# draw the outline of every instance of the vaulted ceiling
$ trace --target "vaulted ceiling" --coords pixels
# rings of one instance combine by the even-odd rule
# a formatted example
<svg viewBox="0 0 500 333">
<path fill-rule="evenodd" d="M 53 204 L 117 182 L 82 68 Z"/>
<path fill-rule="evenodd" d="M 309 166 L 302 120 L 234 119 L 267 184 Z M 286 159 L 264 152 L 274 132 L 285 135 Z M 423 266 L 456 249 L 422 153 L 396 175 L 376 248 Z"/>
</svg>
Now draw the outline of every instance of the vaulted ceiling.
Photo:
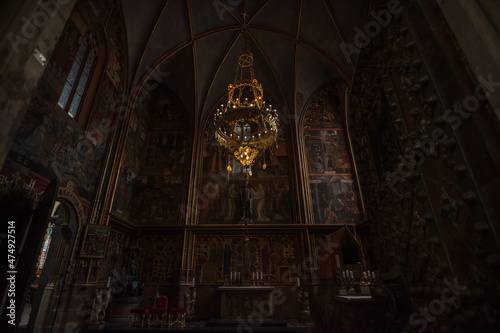
<svg viewBox="0 0 500 333">
<path fill-rule="evenodd" d="M 127 33 L 128 57 L 128 89 L 140 86 L 151 70 L 161 71 L 162 83 L 178 95 L 193 119 L 200 119 L 217 104 L 226 93 L 228 84 L 234 82 L 237 58 L 243 47 L 244 31 L 248 33 L 249 45 L 254 57 L 255 77 L 263 86 L 267 98 L 275 101 L 282 112 L 299 114 L 312 93 L 324 84 L 336 78 L 344 78 L 348 84 L 353 78 L 355 59 L 347 59 L 341 48 L 342 41 L 352 45 L 356 34 L 355 27 L 363 27 L 370 3 L 368 0 L 167 0 L 122 0 L 122 4 Z M 243 14 L 245 7 L 247 14 L 246 20 Z"/>
</svg>

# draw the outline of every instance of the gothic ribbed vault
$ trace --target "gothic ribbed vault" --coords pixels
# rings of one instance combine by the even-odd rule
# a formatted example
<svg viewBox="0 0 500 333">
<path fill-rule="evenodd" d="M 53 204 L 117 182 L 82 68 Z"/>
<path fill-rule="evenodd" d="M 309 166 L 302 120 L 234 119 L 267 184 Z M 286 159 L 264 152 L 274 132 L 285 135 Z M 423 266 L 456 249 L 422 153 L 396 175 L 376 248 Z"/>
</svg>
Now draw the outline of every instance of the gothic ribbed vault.
<svg viewBox="0 0 500 333">
<path fill-rule="evenodd" d="M 341 48 L 341 43 L 353 44 L 356 27 L 363 27 L 369 1 L 365 0 L 340 1 L 334 0 L 253 0 L 249 1 L 235 0 L 230 1 L 216 0 L 161 0 L 142 2 L 131 0 L 122 0 L 127 33 L 128 61 L 128 89 L 140 86 L 152 68 L 162 72 L 162 83 L 175 92 L 182 100 L 192 119 L 200 119 L 217 103 L 226 91 L 228 83 L 233 83 L 237 56 L 242 49 L 244 25 L 250 35 L 250 47 L 255 59 L 255 76 L 263 85 L 265 91 L 284 113 L 292 111 L 298 115 L 314 91 L 327 82 L 335 78 L 344 78 L 349 84 L 353 76 L 355 59 L 348 59 Z M 243 19 L 244 6 L 247 11 L 247 19 Z"/>
</svg>

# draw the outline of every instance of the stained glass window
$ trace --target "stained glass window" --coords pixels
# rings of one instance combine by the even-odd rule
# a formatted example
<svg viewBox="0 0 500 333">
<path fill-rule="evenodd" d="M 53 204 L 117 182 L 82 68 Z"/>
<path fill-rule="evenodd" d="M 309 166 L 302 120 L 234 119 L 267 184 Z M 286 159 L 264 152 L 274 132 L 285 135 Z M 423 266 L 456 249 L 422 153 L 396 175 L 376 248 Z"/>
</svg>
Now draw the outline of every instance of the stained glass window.
<svg viewBox="0 0 500 333">
<path fill-rule="evenodd" d="M 52 238 L 52 235 L 55 224 L 54 222 L 49 222 L 48 227 L 47 227 L 41 251 L 38 261 L 37 266 L 37 273 L 36 271 L 37 280 L 39 279 L 45 264 L 47 256 L 50 246 Z"/>
<path fill-rule="evenodd" d="M 81 102 L 93 67 L 96 54 L 94 49 L 90 46 L 87 38 L 84 38 L 81 43 L 78 50 L 69 73 L 66 79 L 65 85 L 62 91 L 57 105 L 67 112 L 67 114 L 76 120 Z"/>
</svg>

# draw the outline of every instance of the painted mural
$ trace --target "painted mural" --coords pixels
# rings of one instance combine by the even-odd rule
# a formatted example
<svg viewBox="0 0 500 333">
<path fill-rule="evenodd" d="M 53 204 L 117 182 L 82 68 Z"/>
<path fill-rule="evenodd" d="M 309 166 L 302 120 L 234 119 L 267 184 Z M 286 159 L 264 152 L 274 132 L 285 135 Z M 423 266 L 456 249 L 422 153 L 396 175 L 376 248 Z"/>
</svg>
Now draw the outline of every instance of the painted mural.
<svg viewBox="0 0 500 333">
<path fill-rule="evenodd" d="M 127 210 L 130 204 L 132 188 L 136 178 L 137 178 L 137 173 L 124 162 L 122 162 L 119 175 L 112 207 L 112 208 L 116 214 L 124 218 L 127 218 Z"/>
<path fill-rule="evenodd" d="M 137 116 L 134 113 L 131 117 L 129 127 L 128 134 L 123 157 L 123 160 L 126 161 L 135 172 L 139 172 L 139 166 L 143 151 L 144 152 L 146 136 L 146 131 L 142 124 L 138 120 Z"/>
<path fill-rule="evenodd" d="M 127 163 L 123 163 L 120 173 L 113 203 L 113 211 L 115 215 L 132 222 L 148 225 L 176 224 L 181 217 L 181 212 L 179 208 L 182 198 L 182 176 L 146 176 L 142 175 L 138 176 Z"/>
<path fill-rule="evenodd" d="M 336 176 L 310 176 L 310 183 L 314 217 L 316 223 L 327 224 L 350 222 L 358 220 L 361 215 L 359 207 L 359 202 L 357 192 L 357 186 L 351 175 L 340 175 Z"/>
<path fill-rule="evenodd" d="M 130 204 L 130 220 L 140 223 L 147 224 L 154 224 L 173 223 L 179 221 L 180 215 L 179 206 L 181 202 L 182 188 L 182 177 L 141 176 L 137 180 L 132 192 L 133 201 Z"/>
<path fill-rule="evenodd" d="M 97 145 L 105 140 L 114 128 L 113 121 L 115 114 L 113 107 L 120 99 L 120 93 L 116 90 L 107 77 L 104 77 L 101 83 L 101 90 L 97 98 L 89 129 L 86 136 L 93 144 Z"/>
<path fill-rule="evenodd" d="M 187 137 L 185 132 L 152 132 L 148 137 L 145 153 L 141 169 L 141 173 L 146 174 L 152 173 L 157 174 L 169 175 L 173 174 L 182 175 L 184 167 L 186 144 Z"/>
<path fill-rule="evenodd" d="M 113 214 L 134 224 L 151 225 L 178 224 L 182 217 L 180 208 L 184 191 L 182 186 L 185 172 L 186 152 L 188 145 L 188 122 L 186 118 L 186 113 L 177 97 L 163 86 L 160 85 L 137 104 L 131 119 L 126 143 L 112 207 Z"/>
<path fill-rule="evenodd" d="M 243 206 L 247 206 L 242 192 L 247 191 L 251 194 L 249 204 L 252 223 L 293 223 L 290 188 L 289 163 L 287 137 L 287 128 L 280 128 L 280 135 L 275 145 L 251 168 L 252 173 L 247 187 L 245 183 L 245 176 L 237 160 L 228 155 L 227 150 L 218 144 L 214 135 L 213 123 L 209 121 L 204 132 L 203 145 L 203 161 L 201 181 L 198 194 L 199 204 L 198 211 L 199 223 L 210 224 L 225 224 L 242 223 L 243 213 Z M 231 166 L 231 172 L 226 169 Z M 267 168 L 262 168 L 265 163 Z"/>
<path fill-rule="evenodd" d="M 346 140 L 345 131 L 342 129 L 337 129 L 327 130 L 315 129 L 307 131 L 307 141 L 308 143 L 306 147 L 309 170 L 309 174 L 353 174 L 351 159 L 346 144 Z"/>
<path fill-rule="evenodd" d="M 104 153 L 107 138 L 111 130 L 113 118 L 103 118 L 101 127 L 90 128 L 86 135 L 83 135 L 60 117 L 44 99 L 41 95 L 43 89 L 39 89 L 38 94 L 33 97 L 8 157 L 13 161 L 19 163 L 19 167 L 25 172 L 29 170 L 49 179 L 56 178 L 62 183 L 73 179 L 78 186 L 79 193 L 86 199 L 90 200 L 99 175 L 100 163 Z M 39 85 L 47 85 L 42 80 Z M 114 94 L 111 90 L 106 94 Z"/>
<path fill-rule="evenodd" d="M 150 114 L 150 131 L 185 131 L 187 130 L 186 126 L 188 119 L 187 120 L 185 109 L 181 102 L 174 93 L 162 85 L 159 85 L 155 91 L 150 103 L 150 109 L 155 111 Z"/>
<path fill-rule="evenodd" d="M 158 175 L 183 177 L 184 170 L 186 159 L 186 151 L 189 139 L 188 134 L 189 119 L 187 117 L 187 113 L 179 98 L 172 91 L 160 84 L 152 94 L 151 99 L 147 107 L 150 110 L 149 115 L 148 136 L 146 146 L 141 165 L 141 174 L 150 175 Z"/>
<path fill-rule="evenodd" d="M 309 174 L 312 208 L 315 224 L 322 224 L 349 223 L 360 220 L 362 215 L 358 189 L 345 127 L 344 92 L 342 85 L 333 85 L 323 89 L 317 93 L 308 106 L 304 118 L 303 130 L 306 148 L 305 153 Z"/>
<path fill-rule="evenodd" d="M 110 108 L 111 102 L 121 96 L 121 84 L 125 74 L 123 68 L 117 68 L 113 73 L 113 77 L 120 78 L 119 85 L 113 86 L 105 74 L 93 72 L 92 75 L 101 75 L 101 82 L 94 98 L 93 107 L 84 115 L 89 116 L 85 126 L 78 124 L 61 110 L 57 105 L 59 97 L 72 67 L 73 59 L 76 53 L 83 33 L 88 33 L 81 25 L 92 26 L 93 22 L 103 19 L 111 1 L 90 1 L 86 2 L 78 2 L 47 65 L 42 78 L 38 83 L 8 157 L 7 163 L 13 168 L 27 174 L 31 173 L 46 179 L 58 179 L 60 183 L 72 181 L 77 187 L 78 193 L 83 199 L 91 200 L 100 173 L 101 163 L 109 137 L 114 131 L 114 126 L 117 116 Z M 122 38 L 123 30 L 120 16 L 115 13 L 109 16 L 109 25 L 113 27 L 112 31 L 105 32 L 106 26 L 90 32 L 103 45 L 107 40 L 113 42 Z M 114 44 L 114 56 L 121 62 L 124 58 L 124 50 L 121 44 Z"/>
</svg>

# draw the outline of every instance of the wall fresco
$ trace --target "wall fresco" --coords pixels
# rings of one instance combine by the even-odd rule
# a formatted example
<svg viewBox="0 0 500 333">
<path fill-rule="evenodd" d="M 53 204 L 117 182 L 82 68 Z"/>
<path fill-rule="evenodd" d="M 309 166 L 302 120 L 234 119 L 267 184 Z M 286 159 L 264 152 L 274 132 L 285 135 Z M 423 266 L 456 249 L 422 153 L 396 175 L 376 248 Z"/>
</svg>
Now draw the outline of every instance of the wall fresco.
<svg viewBox="0 0 500 333">
<path fill-rule="evenodd" d="M 349 223 L 360 220 L 362 216 L 359 193 L 355 177 L 351 154 L 348 144 L 345 125 L 343 89 L 341 85 L 333 85 L 322 89 L 315 96 L 307 107 L 303 125 L 305 146 L 305 156 L 308 168 L 312 207 L 314 223 L 319 224 Z"/>
<path fill-rule="evenodd" d="M 118 79 L 118 85 L 112 86 L 105 74 L 96 92 L 94 108 L 89 110 L 88 127 L 83 128 L 61 110 L 57 103 L 71 68 L 82 35 L 91 31 L 95 39 L 99 41 L 98 49 L 106 43 L 105 34 L 110 42 L 114 43 L 113 52 L 115 59 L 124 59 L 124 51 L 120 42 L 115 42 L 122 38 L 124 28 L 120 16 L 114 10 L 109 17 L 108 25 L 114 28 L 105 33 L 106 26 L 93 30 L 84 30 L 105 17 L 108 8 L 113 7 L 108 2 L 89 1 L 76 4 L 74 10 L 50 59 L 47 64 L 46 69 L 34 92 L 17 136 L 8 155 L 10 166 L 27 174 L 32 173 L 47 179 L 57 178 L 61 184 L 73 180 L 82 199 L 91 200 L 101 168 L 101 163 L 109 136 L 113 133 L 116 114 L 110 109 L 111 101 L 117 99 L 121 93 L 124 74 L 123 68 L 116 69 L 112 75 Z"/>
<path fill-rule="evenodd" d="M 179 208 L 181 204 L 184 191 L 183 186 L 188 143 L 189 139 L 187 132 L 188 124 L 185 114 L 177 97 L 163 86 L 159 85 L 155 90 L 149 93 L 147 98 L 137 104 L 129 125 L 128 135 L 115 193 L 112 209 L 114 215 L 133 223 L 147 225 L 178 224 L 182 216 Z"/>
</svg>

